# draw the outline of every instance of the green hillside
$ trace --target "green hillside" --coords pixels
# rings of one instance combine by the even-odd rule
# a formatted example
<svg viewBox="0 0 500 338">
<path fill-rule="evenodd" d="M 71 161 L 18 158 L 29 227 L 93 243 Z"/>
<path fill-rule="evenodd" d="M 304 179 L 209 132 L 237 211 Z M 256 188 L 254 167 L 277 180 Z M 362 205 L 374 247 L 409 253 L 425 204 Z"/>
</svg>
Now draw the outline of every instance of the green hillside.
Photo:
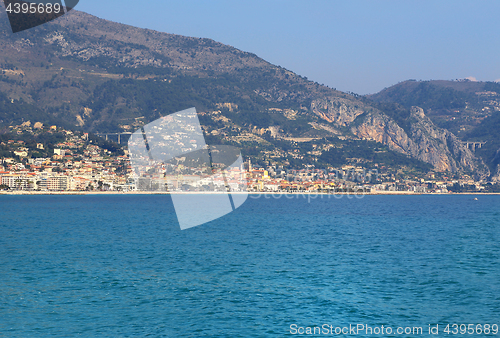
<svg viewBox="0 0 500 338">
<path fill-rule="evenodd" d="M 469 84 L 459 84 L 470 88 L 464 91 L 449 85 L 409 83 L 403 85 L 414 91 L 410 95 L 402 89 L 392 89 L 368 98 L 351 95 L 320 85 L 281 67 L 273 65 L 255 55 L 212 40 L 187 37 L 137 28 L 104 20 L 73 10 L 68 14 L 47 24 L 12 35 L 4 10 L 0 13 L 0 131 L 11 132 L 9 127 L 29 121 L 97 134 L 110 133 L 129 133 L 162 116 L 191 107 L 196 107 L 208 143 L 236 145 L 257 164 L 294 167 L 358 165 L 362 166 L 379 164 L 396 170 L 400 167 L 422 173 L 429 170 L 443 156 L 456 156 L 450 152 L 435 156 L 431 166 L 410 157 L 423 152 L 398 153 L 402 148 L 389 148 L 391 144 L 382 145 L 365 139 L 387 140 L 386 130 L 374 130 L 380 134 L 373 138 L 358 135 L 360 124 L 365 132 L 375 127 L 365 123 L 368 113 L 383 120 L 392 119 L 408 133 L 413 122 L 410 117 L 410 105 L 422 102 L 429 112 L 440 127 L 448 122 L 441 112 L 451 107 L 465 114 L 476 105 L 471 98 L 475 89 Z M 432 151 L 441 153 L 443 148 L 434 147 Z M 409 136 L 398 133 L 402 139 Z M 464 131 L 470 131 L 470 123 Z"/>
</svg>

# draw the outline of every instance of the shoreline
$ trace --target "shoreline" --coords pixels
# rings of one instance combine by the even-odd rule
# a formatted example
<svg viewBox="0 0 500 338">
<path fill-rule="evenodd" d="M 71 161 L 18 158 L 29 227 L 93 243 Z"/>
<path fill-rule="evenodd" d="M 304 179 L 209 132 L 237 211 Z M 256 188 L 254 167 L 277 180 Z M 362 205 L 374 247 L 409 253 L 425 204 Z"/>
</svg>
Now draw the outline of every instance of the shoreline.
<svg viewBox="0 0 500 338">
<path fill-rule="evenodd" d="M 25 195 L 187 195 L 191 194 L 195 195 L 206 194 L 227 194 L 227 192 L 166 192 L 144 191 L 129 191 L 125 192 L 115 191 L 0 191 L 0 195 L 14 196 Z M 324 193 L 318 192 L 266 192 L 231 192 L 231 194 L 265 195 L 323 195 L 327 196 L 344 195 L 350 195 L 354 196 L 369 195 L 373 196 L 382 195 L 405 195 L 409 196 L 430 195 L 500 195 L 500 193 L 477 192 L 445 193 L 434 193 L 430 192 L 426 193 L 418 193 L 406 191 L 379 191 L 375 192 L 366 192 L 362 193 L 348 192 Z"/>
</svg>

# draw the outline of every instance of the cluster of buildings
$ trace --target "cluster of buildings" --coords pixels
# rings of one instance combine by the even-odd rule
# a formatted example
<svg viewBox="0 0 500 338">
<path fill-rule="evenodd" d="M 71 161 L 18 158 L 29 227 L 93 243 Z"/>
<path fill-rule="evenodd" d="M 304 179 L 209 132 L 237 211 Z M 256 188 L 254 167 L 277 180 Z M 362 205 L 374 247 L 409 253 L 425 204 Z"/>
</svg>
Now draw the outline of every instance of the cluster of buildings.
<svg viewBox="0 0 500 338">
<path fill-rule="evenodd" d="M 145 167 L 139 178 L 133 171 L 127 151 L 120 155 L 107 149 L 103 145 L 89 139 L 89 135 L 85 133 L 77 133 L 52 126 L 47 129 L 40 127 L 38 133 L 43 132 L 64 135 L 63 140 L 53 144 L 24 141 L 20 139 L 2 141 L 0 145 L 4 155 L 7 151 L 14 156 L 0 156 L 0 190 L 56 192 L 67 191 L 210 191 L 240 191 L 288 193 L 295 192 L 320 192 L 325 193 L 348 192 L 372 192 L 447 193 L 451 187 L 458 185 L 475 187 L 476 192 L 485 188 L 468 176 L 453 180 L 443 175 L 436 177 L 432 172 L 425 178 L 403 178 L 377 167 L 371 170 L 354 166 L 345 166 L 341 168 L 290 170 L 281 166 L 272 165 L 265 168 L 254 168 L 249 160 L 244 162 L 240 157 L 239 162 L 224 170 L 213 168 L 202 168 L 198 165 L 191 164 L 184 158 L 176 163 L 159 163 L 155 166 Z M 18 135 L 25 133 L 37 134 L 26 126 L 16 126 L 13 131 Z"/>
<path fill-rule="evenodd" d="M 377 168 L 369 170 L 365 168 L 353 166 L 345 166 L 341 168 L 289 170 L 274 167 L 253 169 L 250 164 L 250 170 L 248 174 L 248 184 L 250 191 L 261 192 L 275 192 L 279 193 L 300 192 L 333 193 L 354 193 L 361 192 L 366 193 L 389 192 L 428 193 L 448 193 L 448 185 L 455 184 L 451 181 L 447 182 L 441 181 L 421 179 L 417 180 L 401 180 L 392 178 L 380 172 Z"/>
<path fill-rule="evenodd" d="M 6 140 L 0 143 L 3 149 L 8 149 L 13 156 L 0 156 L 0 189 L 5 190 L 40 191 L 58 191 L 127 190 L 131 184 L 127 182 L 127 174 L 130 170 L 128 156 L 124 155 L 115 155 L 110 151 L 92 143 L 89 139 L 89 135 L 85 133 L 76 133 L 53 126 L 44 132 L 63 134 L 65 140 L 54 144 L 45 144 L 41 142 L 32 143 L 18 139 L 14 140 Z M 18 129 L 17 134 L 30 133 L 30 130 Z"/>
</svg>

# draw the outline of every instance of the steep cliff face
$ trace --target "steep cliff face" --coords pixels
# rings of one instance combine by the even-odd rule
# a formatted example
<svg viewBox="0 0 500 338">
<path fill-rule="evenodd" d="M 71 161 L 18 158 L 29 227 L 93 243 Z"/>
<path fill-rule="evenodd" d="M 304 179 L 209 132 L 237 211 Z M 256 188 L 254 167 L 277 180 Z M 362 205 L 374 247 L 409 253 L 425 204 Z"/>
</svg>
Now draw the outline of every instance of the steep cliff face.
<svg viewBox="0 0 500 338">
<path fill-rule="evenodd" d="M 360 115 L 364 113 L 363 107 L 358 103 L 352 101 L 341 97 L 330 97 L 328 98 L 321 98 L 313 100 L 311 104 L 311 109 L 314 114 L 331 123 L 333 123 L 339 126 L 346 126 L 350 124 Z"/>
<path fill-rule="evenodd" d="M 491 176 L 490 179 L 493 182 L 500 182 L 500 150 L 499 148 L 496 152 L 494 159 L 493 158 L 494 163 L 499 163 L 495 165 L 497 166 L 496 167 Z"/>
<path fill-rule="evenodd" d="M 388 145 L 390 149 L 401 153 L 408 154 L 410 150 L 415 147 L 414 142 L 408 137 L 407 133 L 390 118 L 387 116 L 379 112 L 372 112 L 364 116 L 362 123 L 356 125 L 351 128 L 353 134 L 360 138 L 364 138 Z"/>
<path fill-rule="evenodd" d="M 445 129 L 438 128 L 425 114 L 422 108 L 416 107 L 412 107 L 411 114 L 411 118 L 415 120 L 411 125 L 411 137 L 419 146 L 420 153 L 418 156 L 423 160 L 429 163 L 435 163 L 437 169 L 443 171 L 455 171 L 459 169 L 476 172 L 479 177 L 484 178 L 489 176 L 489 171 L 482 161 L 475 156 L 454 134 Z"/>
<path fill-rule="evenodd" d="M 426 117 L 424 111 L 418 107 L 413 107 L 411 111 L 411 127 L 409 134 L 398 125 L 389 117 L 377 112 L 367 114 L 362 123 L 352 127 L 352 132 L 358 137 L 370 139 L 380 142 L 386 145 L 391 149 L 431 164 L 439 171 L 449 171 L 454 172 L 458 170 L 474 171 L 479 178 L 485 178 L 489 176 L 489 171 L 482 161 L 474 156 L 474 155 L 457 137 L 447 130 L 436 127 L 428 117 Z"/>
<path fill-rule="evenodd" d="M 437 127 L 424 113 L 422 109 L 405 110 L 403 115 L 370 101 L 320 85 L 283 68 L 271 64 L 251 53 L 244 52 L 212 40 L 187 37 L 141 29 L 107 21 L 76 11 L 49 23 L 13 36 L 0 1 L 0 64 L 4 73 L 0 80 L 0 94 L 5 94 L 4 102 L 8 106 L 18 100 L 33 105 L 33 113 L 30 117 L 5 109 L 0 112 L 0 127 L 19 124 L 28 118 L 48 124 L 55 119 L 58 124 L 94 132 L 122 132 L 156 119 L 161 115 L 195 106 L 203 111 L 213 111 L 229 104 L 231 112 L 223 123 L 215 119 L 212 124 L 215 134 L 226 133 L 254 134 L 258 126 L 261 135 L 269 130 L 272 139 L 277 139 L 276 148 L 287 137 L 293 139 L 321 138 L 334 135 L 352 137 L 349 128 L 356 137 L 371 139 L 387 145 L 390 149 L 431 164 L 439 171 L 473 170 L 482 178 L 489 173 L 487 168 L 451 132 Z M 496 165 L 493 176 L 500 181 L 500 168 Z"/>
</svg>

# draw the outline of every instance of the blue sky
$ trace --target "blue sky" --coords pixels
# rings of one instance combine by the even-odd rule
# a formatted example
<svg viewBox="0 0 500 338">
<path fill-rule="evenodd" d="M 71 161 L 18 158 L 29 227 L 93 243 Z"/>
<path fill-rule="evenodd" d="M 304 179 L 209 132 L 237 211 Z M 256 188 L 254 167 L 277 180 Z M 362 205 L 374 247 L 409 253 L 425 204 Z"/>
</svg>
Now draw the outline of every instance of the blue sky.
<svg viewBox="0 0 500 338">
<path fill-rule="evenodd" d="M 473 77 L 481 81 L 492 81 L 500 79 L 500 1 L 422 0 L 415 1 L 395 0 L 251 0 L 152 0 L 148 1 L 112 0 L 81 0 L 76 9 L 106 19 L 139 27 L 183 35 L 209 38 L 256 54 L 269 62 L 284 67 L 310 79 L 337 89 L 362 94 L 373 93 L 404 80 L 457 79 Z"/>
</svg>

